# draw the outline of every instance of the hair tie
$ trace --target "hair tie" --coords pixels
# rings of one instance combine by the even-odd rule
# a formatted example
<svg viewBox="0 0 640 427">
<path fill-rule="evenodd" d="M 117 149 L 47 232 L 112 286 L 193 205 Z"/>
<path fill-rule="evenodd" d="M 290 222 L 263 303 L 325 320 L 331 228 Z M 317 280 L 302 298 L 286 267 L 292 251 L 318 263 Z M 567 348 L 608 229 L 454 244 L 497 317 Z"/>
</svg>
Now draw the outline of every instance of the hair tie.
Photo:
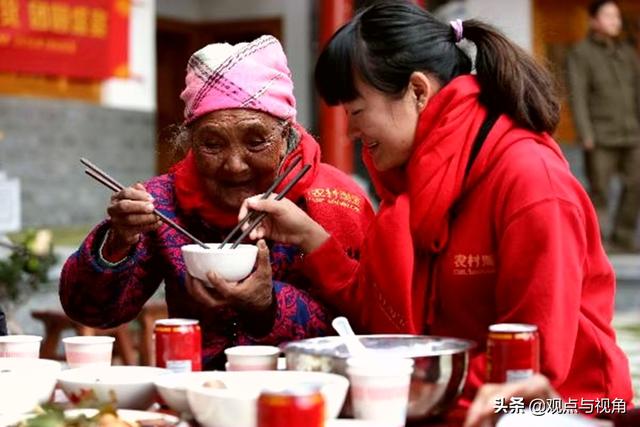
<svg viewBox="0 0 640 427">
<path fill-rule="evenodd" d="M 450 21 L 450 24 L 454 31 L 455 37 L 455 41 L 456 43 L 460 42 L 463 38 L 463 24 L 461 19 L 457 19 L 453 21 Z"/>
</svg>

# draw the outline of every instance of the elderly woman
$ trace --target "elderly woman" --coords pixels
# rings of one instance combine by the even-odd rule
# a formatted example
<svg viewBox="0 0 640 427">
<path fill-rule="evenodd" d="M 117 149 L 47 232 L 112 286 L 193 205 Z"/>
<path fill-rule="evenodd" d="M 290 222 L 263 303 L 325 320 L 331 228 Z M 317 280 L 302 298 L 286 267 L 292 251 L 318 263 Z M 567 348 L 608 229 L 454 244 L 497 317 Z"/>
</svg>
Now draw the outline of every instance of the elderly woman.
<svg viewBox="0 0 640 427">
<path fill-rule="evenodd" d="M 209 45 L 194 54 L 188 62 L 185 91 L 180 95 L 185 104 L 184 135 L 189 144 L 189 152 L 169 173 L 125 189 L 114 195 L 107 210 L 108 219 L 98 225 L 65 264 L 60 284 L 60 297 L 66 313 L 74 320 L 97 328 L 110 328 L 133 319 L 164 280 L 169 316 L 199 319 L 203 333 L 203 368 L 209 369 L 222 367 L 224 348 L 240 344 L 273 344 L 327 334 L 330 317 L 328 311 L 307 293 L 308 282 L 302 273 L 302 257 L 306 248 L 293 242 L 272 244 L 269 250 L 265 241 L 258 242 L 259 251 L 255 271 L 241 283 L 228 283 L 210 274 L 207 285 L 188 275 L 179 248 L 191 242 L 159 221 L 151 211 L 156 208 L 206 242 L 220 242 L 236 223 L 240 206 L 245 198 L 264 192 L 280 172 L 299 156 L 312 168 L 286 196 L 338 238 L 346 253 L 356 257 L 373 211 L 365 195 L 348 176 L 321 162 L 318 143 L 295 121 L 295 102 L 292 83 L 282 47 L 274 37 L 264 36 L 250 43 Z M 277 192 L 288 183 L 286 178 Z"/>
</svg>

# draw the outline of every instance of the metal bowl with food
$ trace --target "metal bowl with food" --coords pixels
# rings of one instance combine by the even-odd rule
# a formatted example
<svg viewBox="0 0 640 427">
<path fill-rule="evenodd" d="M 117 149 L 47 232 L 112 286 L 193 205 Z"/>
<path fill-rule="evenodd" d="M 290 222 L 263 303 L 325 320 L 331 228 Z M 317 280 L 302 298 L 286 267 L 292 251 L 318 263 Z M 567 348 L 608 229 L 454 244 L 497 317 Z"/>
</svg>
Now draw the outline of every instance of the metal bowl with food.
<svg viewBox="0 0 640 427">
<path fill-rule="evenodd" d="M 407 420 L 414 421 L 420 420 L 443 413 L 454 403 L 461 392 L 467 376 L 470 350 L 475 347 L 475 343 L 466 340 L 442 337 L 407 335 L 360 335 L 359 339 L 373 356 L 395 356 L 413 359 L 415 363 L 411 383 Z M 331 372 L 346 376 L 346 362 L 350 355 L 342 337 L 334 336 L 297 341 L 290 343 L 284 349 L 288 370 Z M 349 415 L 349 405 L 345 403 L 344 414 Z"/>
</svg>

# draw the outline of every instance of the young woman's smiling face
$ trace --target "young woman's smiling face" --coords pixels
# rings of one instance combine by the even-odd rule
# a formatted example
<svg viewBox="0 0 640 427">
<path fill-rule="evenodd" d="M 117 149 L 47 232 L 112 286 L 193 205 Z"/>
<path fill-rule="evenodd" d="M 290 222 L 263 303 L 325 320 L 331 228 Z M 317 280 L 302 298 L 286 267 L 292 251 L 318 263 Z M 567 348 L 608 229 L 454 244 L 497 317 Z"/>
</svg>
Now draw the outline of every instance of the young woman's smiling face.
<svg viewBox="0 0 640 427">
<path fill-rule="evenodd" d="M 351 139 L 361 139 L 365 148 L 370 154 L 376 170 L 383 171 L 404 165 L 409 160 L 412 150 L 419 113 L 412 91 L 408 90 L 400 97 L 393 97 L 374 88 L 356 78 L 356 86 L 359 96 L 354 100 L 343 104 L 348 116 L 348 134 Z"/>
</svg>

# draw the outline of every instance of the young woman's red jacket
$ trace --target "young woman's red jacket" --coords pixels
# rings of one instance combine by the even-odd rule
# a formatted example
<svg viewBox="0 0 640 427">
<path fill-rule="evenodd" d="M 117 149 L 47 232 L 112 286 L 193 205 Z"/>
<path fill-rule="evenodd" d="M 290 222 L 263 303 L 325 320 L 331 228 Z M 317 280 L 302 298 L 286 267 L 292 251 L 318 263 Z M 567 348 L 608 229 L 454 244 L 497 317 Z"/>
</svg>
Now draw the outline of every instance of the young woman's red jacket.
<svg viewBox="0 0 640 427">
<path fill-rule="evenodd" d="M 598 220 L 587 194 L 571 172 L 557 144 L 550 137 L 519 128 L 508 116 L 502 115 L 491 130 L 466 179 L 465 172 L 473 142 L 487 113 L 478 100 L 479 86 L 473 76 L 463 76 L 449 83 L 432 99 L 420 118 L 412 158 L 404 169 L 381 174 L 369 168 L 382 200 L 380 212 L 369 230 L 359 263 L 348 258 L 333 238 L 305 258 L 307 274 L 317 279 L 317 293 L 348 315 L 361 332 L 418 333 L 474 339 L 478 345 L 471 362 L 465 398 L 470 399 L 485 378 L 485 346 L 488 326 L 497 322 L 537 324 L 540 333 L 542 371 L 565 398 L 619 398 L 629 402 L 632 396 L 628 359 L 618 346 L 611 323 L 614 308 L 615 276 L 601 244 Z"/>
</svg>

